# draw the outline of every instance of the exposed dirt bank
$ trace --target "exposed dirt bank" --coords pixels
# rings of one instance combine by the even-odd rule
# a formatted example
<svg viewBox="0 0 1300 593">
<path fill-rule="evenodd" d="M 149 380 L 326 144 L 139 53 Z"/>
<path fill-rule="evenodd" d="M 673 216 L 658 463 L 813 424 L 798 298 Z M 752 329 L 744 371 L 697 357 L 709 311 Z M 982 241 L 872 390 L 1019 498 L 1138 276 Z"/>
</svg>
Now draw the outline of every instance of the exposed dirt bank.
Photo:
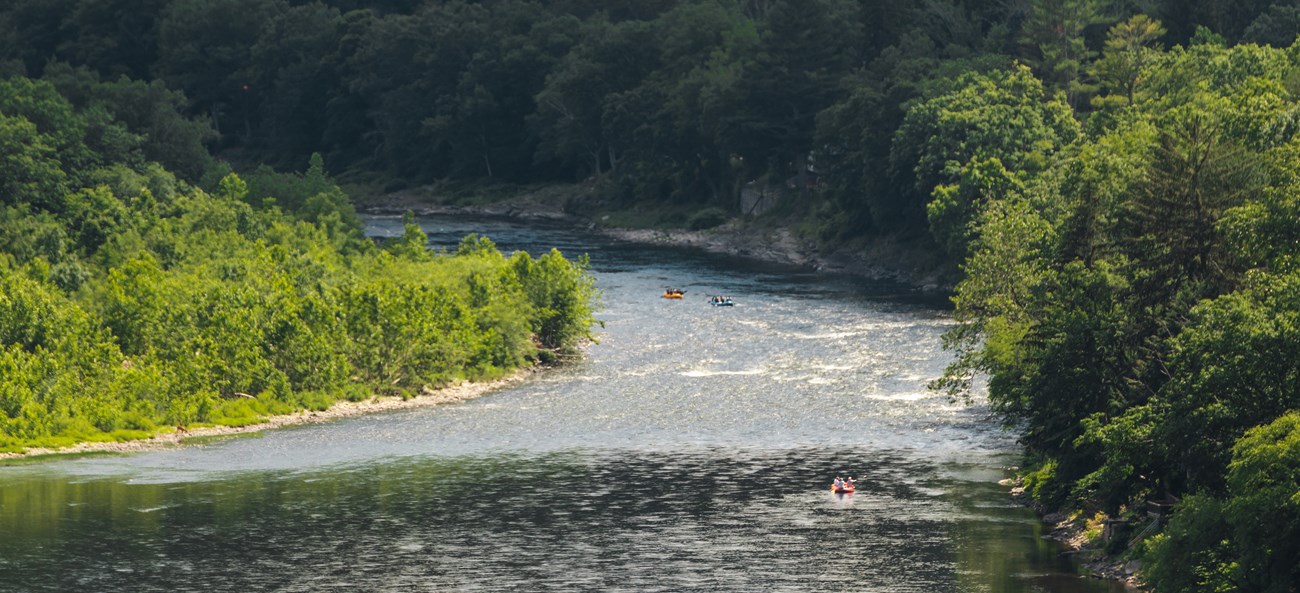
<svg viewBox="0 0 1300 593">
<path fill-rule="evenodd" d="M 0 459 L 8 459 L 39 456 L 104 452 L 133 453 L 184 446 L 187 439 L 255 432 L 287 426 L 330 421 L 347 417 L 384 411 L 432 406 L 466 401 L 521 382 L 538 369 L 533 366 L 507 378 L 490 382 L 475 383 L 467 382 L 435 390 L 427 390 L 420 396 L 404 400 L 398 397 L 375 397 L 358 402 L 341 401 L 324 411 L 302 411 L 293 414 L 269 417 L 260 423 L 239 427 L 178 427 L 161 432 L 148 439 L 123 442 L 90 442 L 59 449 L 32 448 L 23 453 L 0 453 Z"/>
<path fill-rule="evenodd" d="M 926 292 L 949 292 L 957 280 L 957 270 L 944 263 L 936 248 L 924 240 L 910 240 L 889 236 L 878 237 L 830 250 L 800 237 L 789 227 L 762 225 L 741 219 L 734 219 L 720 226 L 706 230 L 621 228 L 606 224 L 602 216 L 577 214 L 564 193 L 565 187 L 528 192 L 483 204 L 460 204 L 439 194 L 435 188 L 412 189 L 379 197 L 359 206 L 360 211 L 381 214 L 395 214 L 409 211 L 417 215 L 460 215 L 497 217 L 565 224 L 590 230 L 615 239 L 636 243 L 694 248 L 710 252 L 776 263 L 806 267 L 821 271 L 854 275 L 876 280 L 896 281 Z M 567 190 L 576 194 L 584 190 L 575 186 Z"/>
</svg>

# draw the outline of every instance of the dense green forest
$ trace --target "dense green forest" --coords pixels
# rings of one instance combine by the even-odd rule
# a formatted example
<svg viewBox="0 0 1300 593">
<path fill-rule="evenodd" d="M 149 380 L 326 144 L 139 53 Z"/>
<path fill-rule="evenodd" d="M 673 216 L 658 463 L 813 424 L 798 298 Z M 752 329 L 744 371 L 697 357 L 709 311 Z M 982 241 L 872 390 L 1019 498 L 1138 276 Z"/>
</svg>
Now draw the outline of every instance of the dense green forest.
<svg viewBox="0 0 1300 593">
<path fill-rule="evenodd" d="M 455 253 L 432 253 L 420 228 L 408 219 L 404 236 L 380 247 L 362 235 L 359 219 L 338 187 L 325 175 L 320 157 L 313 157 L 304 173 L 278 173 L 264 167 L 242 176 L 226 171 L 207 190 L 180 175 L 190 158 L 210 173 L 224 170 L 202 149 L 209 127 L 178 114 L 181 98 L 158 83 L 33 80 L 14 76 L 0 85 L 0 452 L 92 441 L 138 439 L 173 426 L 254 424 L 266 415 L 325 408 L 340 399 L 359 400 L 377 394 L 411 396 L 461 379 L 490 379 L 573 349 L 590 331 L 595 292 L 584 262 L 569 262 L 556 250 L 533 259 L 527 252 L 503 256 L 487 238 L 467 236 Z"/>
<path fill-rule="evenodd" d="M 1144 558 L 1146 579 L 1158 591 L 1296 591 L 1300 584 L 1300 49 L 1300 5 L 1277 0 L 482 0 L 9 0 L 0 14 L 0 194 L 2 213 L 0 427 L 12 442 L 150 428 L 155 423 L 244 418 L 257 406 L 303 405 L 380 386 L 409 391 L 461 375 L 490 376 L 540 352 L 521 330 L 538 335 L 542 353 L 584 334 L 591 286 L 581 267 L 550 257 L 502 256 L 483 239 L 468 239 L 458 257 L 427 255 L 417 230 L 380 250 L 359 238 L 349 205 L 324 172 L 393 190 L 440 180 L 524 183 L 590 181 L 600 199 L 617 206 L 670 205 L 740 214 L 742 190 L 755 185 L 786 188 L 784 212 L 801 215 L 818 241 L 834 244 L 887 233 L 924 235 L 963 271 L 955 298 L 959 326 L 947 336 L 958 360 L 935 385 L 961 397 L 978 384 L 1029 452 L 1025 486 L 1043 504 L 1121 521 L 1105 543 L 1112 553 Z"/>
<path fill-rule="evenodd" d="M 1082 126 L 1058 115 L 1068 111 L 1065 94 L 1043 102 L 1043 86 L 1025 69 L 963 77 L 960 89 L 924 101 L 909 112 L 902 129 L 923 139 L 917 170 L 944 168 L 927 209 L 933 232 L 955 253 L 964 254 L 964 274 L 955 299 L 962 326 L 947 337 L 961 355 L 938 385 L 962 393 L 976 376 L 987 376 L 990 403 L 1019 432 L 1035 463 L 1026 484 L 1035 497 L 1052 506 L 1066 505 L 1131 521 L 1131 535 L 1110 542 L 1116 552 L 1151 527 L 1150 504 L 1180 501 L 1164 534 L 1140 542 L 1150 563 L 1145 575 L 1161 591 L 1295 591 L 1300 582 L 1300 270 L 1300 44 L 1283 50 L 1251 45 L 1226 46 L 1215 37 L 1164 52 L 1124 37 L 1136 33 L 1153 41 L 1161 31 L 1158 22 L 1139 16 L 1114 26 L 1095 72 L 1119 63 L 1123 78 L 1100 78 L 1100 92 Z M 975 115 L 991 122 L 970 126 Z"/>
<path fill-rule="evenodd" d="M 804 193 L 789 205 L 820 220 L 819 239 L 835 243 L 869 231 L 924 230 L 929 193 L 944 164 L 918 175 L 912 162 L 917 146 L 896 137 L 907 111 L 918 102 L 953 90 L 962 73 L 1004 70 L 1019 62 L 1031 65 L 1049 97 L 1061 92 L 1080 117 L 1127 75 L 1122 60 L 1099 60 L 1112 25 L 1143 12 L 1164 25 L 1152 45 L 1188 44 L 1200 26 L 1228 41 L 1290 46 L 1300 25 L 1300 9 L 1288 0 L 620 0 L 13 0 L 0 7 L 0 74 L 61 79 L 68 85 L 154 80 L 183 95 L 184 112 L 209 124 L 214 149 L 236 164 L 298 170 L 313 152 L 337 178 L 391 190 L 447 179 L 512 182 L 597 181 L 601 198 L 614 205 L 668 203 L 738 212 L 740 190 L 753 183 L 818 188 L 817 197 Z M 191 182 L 201 175 L 198 162 L 177 154 L 162 162 Z"/>
</svg>

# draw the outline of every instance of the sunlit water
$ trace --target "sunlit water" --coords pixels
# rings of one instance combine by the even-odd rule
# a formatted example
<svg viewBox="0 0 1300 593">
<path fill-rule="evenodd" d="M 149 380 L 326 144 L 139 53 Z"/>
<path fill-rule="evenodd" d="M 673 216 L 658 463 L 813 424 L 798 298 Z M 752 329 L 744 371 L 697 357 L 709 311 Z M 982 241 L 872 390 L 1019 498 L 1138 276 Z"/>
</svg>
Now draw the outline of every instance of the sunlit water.
<svg viewBox="0 0 1300 593">
<path fill-rule="evenodd" d="M 982 406 L 955 403 L 924 388 L 949 360 L 939 336 L 952 323 L 935 302 L 897 287 L 604 241 L 584 233 L 490 221 L 422 220 L 433 245 L 451 249 L 468 231 L 489 234 L 504 251 L 558 248 L 571 256 L 589 252 L 603 297 L 601 338 L 583 361 L 470 402 L 303 426 L 153 453 L 0 467 L 0 591 L 988 591 L 1112 591 L 1115 585 L 1077 576 L 1029 511 L 1013 505 L 997 482 L 1016 459 L 1016 447 Z M 857 476 L 859 491 L 845 497 L 826 490 L 836 474 Z M 367 224 L 374 235 L 400 235 L 400 219 L 372 216 Z M 681 302 L 658 298 L 669 284 L 688 290 Z M 737 307 L 711 307 L 709 294 L 730 294 Z"/>
</svg>

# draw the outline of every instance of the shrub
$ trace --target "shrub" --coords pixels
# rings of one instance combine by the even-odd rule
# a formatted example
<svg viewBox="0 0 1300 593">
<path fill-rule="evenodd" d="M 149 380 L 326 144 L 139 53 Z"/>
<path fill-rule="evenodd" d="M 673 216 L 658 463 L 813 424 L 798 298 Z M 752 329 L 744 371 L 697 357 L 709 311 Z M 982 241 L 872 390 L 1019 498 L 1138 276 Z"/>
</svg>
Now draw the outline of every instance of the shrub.
<svg viewBox="0 0 1300 593">
<path fill-rule="evenodd" d="M 1210 495 L 1191 495 L 1182 500 L 1164 533 L 1151 540 L 1146 557 L 1149 565 L 1144 575 L 1157 591 L 1202 592 L 1237 591 L 1288 592 L 1300 585 L 1300 483 L 1300 412 L 1292 411 L 1271 423 L 1252 429 L 1236 443 L 1228 473 L 1228 497 L 1222 500 Z"/>
<path fill-rule="evenodd" d="M 703 209 L 691 216 L 687 223 L 690 230 L 703 230 L 716 227 L 726 222 L 727 218 L 726 212 L 720 208 L 712 207 Z"/>
</svg>

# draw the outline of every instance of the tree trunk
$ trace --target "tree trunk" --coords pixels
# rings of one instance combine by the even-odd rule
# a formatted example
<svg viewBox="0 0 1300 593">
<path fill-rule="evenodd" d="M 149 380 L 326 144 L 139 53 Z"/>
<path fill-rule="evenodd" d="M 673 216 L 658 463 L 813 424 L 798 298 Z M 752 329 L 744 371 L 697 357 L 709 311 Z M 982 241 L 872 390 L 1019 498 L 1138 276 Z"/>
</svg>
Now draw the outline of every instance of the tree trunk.
<svg viewBox="0 0 1300 593">
<path fill-rule="evenodd" d="M 797 154 L 795 159 L 796 173 L 796 183 L 798 186 L 798 194 L 802 200 L 807 197 L 808 176 L 807 171 L 807 154 L 801 151 Z"/>
</svg>

